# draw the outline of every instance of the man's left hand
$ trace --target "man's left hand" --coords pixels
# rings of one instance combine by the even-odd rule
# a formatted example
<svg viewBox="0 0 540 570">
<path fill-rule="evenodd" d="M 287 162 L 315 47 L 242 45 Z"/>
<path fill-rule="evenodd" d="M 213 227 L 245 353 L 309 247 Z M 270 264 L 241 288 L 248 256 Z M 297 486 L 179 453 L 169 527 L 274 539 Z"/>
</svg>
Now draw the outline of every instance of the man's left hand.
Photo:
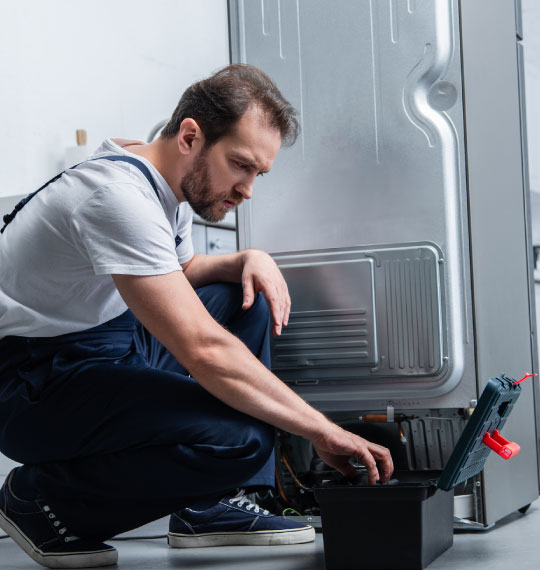
<svg viewBox="0 0 540 570">
<path fill-rule="evenodd" d="M 273 321 L 272 332 L 276 335 L 281 335 L 282 326 L 287 326 L 291 305 L 291 301 L 286 283 L 281 272 L 272 258 L 263 251 L 250 249 L 244 251 L 244 262 L 242 272 L 243 300 L 242 308 L 245 310 L 250 308 L 254 301 L 256 293 L 262 292 L 268 302 Z"/>
</svg>

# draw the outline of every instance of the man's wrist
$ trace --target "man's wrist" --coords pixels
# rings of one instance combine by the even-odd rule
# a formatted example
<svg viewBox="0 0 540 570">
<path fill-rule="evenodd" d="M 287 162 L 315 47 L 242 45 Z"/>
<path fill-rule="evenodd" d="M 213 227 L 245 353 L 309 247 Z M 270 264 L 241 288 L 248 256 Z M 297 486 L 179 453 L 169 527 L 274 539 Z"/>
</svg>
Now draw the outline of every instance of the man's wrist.
<svg viewBox="0 0 540 570">
<path fill-rule="evenodd" d="M 249 249 L 242 250 L 238 252 L 239 256 L 240 264 L 240 271 L 242 272 L 246 264 L 252 259 L 264 253 L 262 250 L 251 248 L 247 248 Z"/>
<path fill-rule="evenodd" d="M 261 252 L 263 251 L 253 248 L 249 248 L 241 251 L 238 253 L 241 253 L 243 258 L 244 263 L 250 258 L 258 255 L 264 252 Z"/>
<path fill-rule="evenodd" d="M 329 438 L 330 435 L 338 426 L 321 413 L 318 413 L 318 417 L 309 422 L 309 425 L 301 435 L 303 437 L 315 444 L 324 441 Z"/>
</svg>

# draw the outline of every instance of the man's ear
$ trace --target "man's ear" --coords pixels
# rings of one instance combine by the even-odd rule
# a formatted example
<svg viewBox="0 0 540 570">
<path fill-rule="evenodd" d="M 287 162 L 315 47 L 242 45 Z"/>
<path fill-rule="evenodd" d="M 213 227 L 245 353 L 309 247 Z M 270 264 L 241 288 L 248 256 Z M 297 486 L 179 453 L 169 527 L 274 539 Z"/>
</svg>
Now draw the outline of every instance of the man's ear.
<svg viewBox="0 0 540 570">
<path fill-rule="evenodd" d="M 192 151 L 197 150 L 204 145 L 204 136 L 200 128 L 195 120 L 190 118 L 186 118 L 181 123 L 177 139 L 180 153 L 184 155 L 189 155 Z"/>
</svg>

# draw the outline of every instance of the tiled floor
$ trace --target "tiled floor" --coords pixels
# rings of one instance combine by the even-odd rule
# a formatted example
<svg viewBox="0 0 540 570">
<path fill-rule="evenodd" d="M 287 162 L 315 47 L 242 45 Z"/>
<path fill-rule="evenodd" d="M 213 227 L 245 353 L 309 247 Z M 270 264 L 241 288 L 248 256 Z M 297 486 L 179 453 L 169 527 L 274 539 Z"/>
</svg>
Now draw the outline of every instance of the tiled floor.
<svg viewBox="0 0 540 570">
<path fill-rule="evenodd" d="M 318 534 L 315 543 L 305 545 L 262 547 L 228 547 L 180 550 L 167 548 L 166 539 L 123 541 L 110 542 L 119 550 L 119 570 L 160 570 L 164 569 L 221 570 L 325 570 L 322 535 Z M 522 570 L 538 570 L 540 566 L 540 501 L 533 504 L 526 515 L 512 514 L 485 533 L 457 533 L 454 537 L 454 546 L 431 564 L 428 570 L 507 570 L 515 568 Z M 30 570 L 40 567 L 31 560 L 9 539 L 2 539 L 0 543 L 0 570 Z M 167 521 L 163 519 L 128 534 L 139 536 L 165 534 L 167 529 Z M 362 554 L 359 550 L 357 569 L 361 569 Z"/>
</svg>

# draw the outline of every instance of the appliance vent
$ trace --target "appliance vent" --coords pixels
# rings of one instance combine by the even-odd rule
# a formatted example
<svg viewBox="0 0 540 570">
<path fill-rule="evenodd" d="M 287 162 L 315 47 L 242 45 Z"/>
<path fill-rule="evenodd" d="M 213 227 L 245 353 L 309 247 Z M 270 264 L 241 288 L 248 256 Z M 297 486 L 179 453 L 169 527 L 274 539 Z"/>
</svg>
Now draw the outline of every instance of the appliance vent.
<svg viewBox="0 0 540 570">
<path fill-rule="evenodd" d="M 370 344 L 370 325 L 368 321 L 366 308 L 353 308 L 346 310 L 327 310 L 299 311 L 291 313 L 289 324 L 279 339 L 274 341 L 273 346 L 274 352 L 273 369 L 307 367 L 311 366 L 370 365 L 375 364 Z"/>
<path fill-rule="evenodd" d="M 388 370 L 410 370 L 431 372 L 441 367 L 439 321 L 439 300 L 436 269 L 433 259 L 422 257 L 384 261 L 384 267 L 386 298 L 387 350 L 386 350 Z"/>
</svg>

